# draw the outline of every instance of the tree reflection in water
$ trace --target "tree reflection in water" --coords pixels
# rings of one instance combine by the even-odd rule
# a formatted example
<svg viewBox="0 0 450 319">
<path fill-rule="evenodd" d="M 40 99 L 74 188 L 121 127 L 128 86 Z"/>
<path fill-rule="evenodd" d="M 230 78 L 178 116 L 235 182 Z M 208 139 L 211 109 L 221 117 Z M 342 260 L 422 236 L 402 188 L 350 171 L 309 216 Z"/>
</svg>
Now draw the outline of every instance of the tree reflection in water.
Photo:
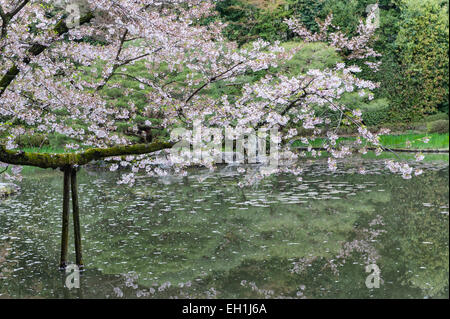
<svg viewBox="0 0 450 319">
<path fill-rule="evenodd" d="M 303 182 L 298 182 L 295 177 L 286 175 L 270 178 L 256 187 L 240 189 L 233 184 L 237 168 L 229 168 L 209 176 L 200 171 L 187 178 L 168 178 L 164 180 L 139 179 L 136 188 L 115 185 L 113 173 L 89 173 L 85 171 L 80 174 L 80 191 L 86 267 L 81 279 L 81 289 L 69 291 L 63 287 L 65 275 L 56 270 L 60 226 L 60 173 L 41 170 L 29 170 L 21 185 L 22 193 L 0 203 L 0 297 L 90 298 L 95 297 L 120 298 L 217 298 L 399 298 L 448 297 L 448 195 L 448 162 L 424 164 L 425 174 L 407 181 L 387 173 L 378 162 L 372 160 L 366 175 L 351 174 L 344 163 L 336 175 L 327 175 L 322 164 L 307 165 Z M 380 288 L 367 289 L 365 265 L 376 262 L 381 271 L 382 283 Z"/>
</svg>

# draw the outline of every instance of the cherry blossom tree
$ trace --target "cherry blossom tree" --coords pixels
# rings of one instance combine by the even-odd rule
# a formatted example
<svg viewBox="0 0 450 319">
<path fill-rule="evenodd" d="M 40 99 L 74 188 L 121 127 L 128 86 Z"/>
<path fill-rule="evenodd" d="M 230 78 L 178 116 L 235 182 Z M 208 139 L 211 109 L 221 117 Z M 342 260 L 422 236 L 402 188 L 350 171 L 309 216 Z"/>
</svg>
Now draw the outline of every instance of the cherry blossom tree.
<svg viewBox="0 0 450 319">
<path fill-rule="evenodd" d="M 316 137 L 325 137 L 322 149 L 327 152 L 329 170 L 336 170 L 337 160 L 355 152 L 364 153 L 373 148 L 378 156 L 384 149 L 377 133 L 371 132 L 362 124 L 360 111 L 351 109 L 339 101 L 343 94 L 356 91 L 370 99 L 378 84 L 357 77 L 362 68 L 346 61 L 326 70 L 310 70 L 304 74 L 291 77 L 271 72 L 256 82 L 244 84 L 239 96 L 223 96 L 216 100 L 203 92 L 218 81 L 233 84 L 240 75 L 276 68 L 290 59 L 302 46 L 287 51 L 278 43 L 270 43 L 260 40 L 242 48 L 224 39 L 222 32 L 224 25 L 217 21 L 207 23 L 206 17 L 214 15 L 214 2 L 203 0 L 87 0 L 80 1 L 24 0 L 18 1 L 0 0 L 1 33 L 0 40 L 0 133 L 8 133 L 0 143 L 0 164 L 13 167 L 7 178 L 20 178 L 20 167 L 26 165 L 64 170 L 64 191 L 61 266 L 66 264 L 68 231 L 69 193 L 71 187 L 74 214 L 77 264 L 82 265 L 76 174 L 80 167 L 96 160 L 104 159 L 112 162 L 111 171 L 123 166 L 129 169 L 118 182 L 133 184 L 135 175 L 140 172 L 150 176 L 171 173 L 186 174 L 186 168 L 194 164 L 214 169 L 222 141 L 209 148 L 214 130 L 230 127 L 227 138 L 236 139 L 257 130 L 277 133 L 258 135 L 256 144 L 261 145 L 269 138 L 272 149 L 276 149 L 277 164 L 244 175 L 241 186 L 254 183 L 267 175 L 288 172 L 301 176 L 301 157 L 323 155 L 311 145 Z M 349 38 L 334 27 L 331 16 L 319 23 L 321 32 L 312 34 L 296 20 L 285 21 L 305 41 L 323 41 L 347 55 L 350 61 L 361 60 L 376 71 L 378 54 L 369 47 L 376 26 L 361 22 L 357 37 Z M 23 152 L 16 144 L 17 135 L 58 133 L 77 141 L 66 145 L 67 153 L 53 154 Z M 143 143 L 135 143 L 118 129 L 118 122 L 130 122 L 132 132 L 154 128 L 170 131 L 183 128 L 183 134 L 172 134 L 170 139 L 161 138 Z M 139 90 L 145 95 L 146 107 L 137 107 L 131 100 L 126 107 L 114 104 L 105 94 L 107 88 L 120 88 L 125 96 Z M 359 134 L 354 143 L 347 145 L 337 145 L 338 133 L 341 125 L 357 125 Z M 194 152 L 165 152 L 163 170 L 154 156 L 179 144 L 181 139 L 189 145 L 199 144 L 201 156 Z M 386 161 L 387 167 L 407 178 L 421 173 L 402 161 Z M 128 70 L 134 63 L 142 63 L 148 72 L 146 77 L 137 76 Z M 119 87 L 116 78 L 124 78 L 137 84 L 134 88 Z M 296 151 L 291 145 L 296 139 L 309 146 L 306 151 Z M 299 126 L 314 132 L 310 137 L 300 136 Z M 190 131 L 200 125 L 204 128 L 198 137 Z M 159 114 L 161 121 L 157 124 L 152 121 L 152 114 Z M 185 78 L 174 80 L 173 74 L 185 74 Z M 248 151 L 251 143 L 247 141 L 241 146 Z"/>
</svg>

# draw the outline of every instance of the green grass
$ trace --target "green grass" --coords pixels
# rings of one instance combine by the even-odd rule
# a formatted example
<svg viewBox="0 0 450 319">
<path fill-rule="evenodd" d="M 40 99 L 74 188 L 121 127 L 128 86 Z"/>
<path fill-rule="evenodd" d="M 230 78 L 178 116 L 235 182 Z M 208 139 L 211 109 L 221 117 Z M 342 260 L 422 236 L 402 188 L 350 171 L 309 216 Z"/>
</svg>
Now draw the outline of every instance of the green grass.
<svg viewBox="0 0 450 319">
<path fill-rule="evenodd" d="M 392 148 L 407 149 L 407 141 L 411 142 L 411 146 L 408 148 L 415 149 L 449 149 L 449 134 L 414 134 L 392 135 L 385 135 L 381 136 L 382 145 L 388 148 Z M 21 150 L 26 152 L 49 153 L 59 153 L 76 152 L 73 150 L 67 151 L 60 147 L 46 146 L 39 148 L 25 148 Z M 321 147 L 326 140 L 323 138 L 318 138 L 311 142 L 313 147 Z M 354 141 L 355 137 L 342 137 L 337 140 L 337 144 Z M 296 147 L 305 147 L 306 145 L 297 140 L 293 145 Z M 427 143 L 423 142 L 423 137 L 427 137 L 431 140 Z"/>
<path fill-rule="evenodd" d="M 26 148 L 20 149 L 25 152 L 40 153 L 51 153 L 58 154 L 65 153 L 69 153 L 76 152 L 73 150 L 65 150 L 64 148 L 49 146 L 44 146 L 40 148 L 36 147 Z"/>
<path fill-rule="evenodd" d="M 434 133 L 432 134 L 416 134 L 394 135 L 386 135 L 381 137 L 381 141 L 384 146 L 395 148 L 406 148 L 408 147 L 407 143 L 410 142 L 410 148 L 417 149 L 449 149 L 449 134 L 440 134 Z M 425 143 L 421 140 L 425 137 L 427 137 L 431 140 L 427 143 Z"/>
<path fill-rule="evenodd" d="M 445 149 L 449 149 L 449 134 L 440 134 L 435 133 L 431 134 L 412 134 L 390 135 L 382 135 L 380 138 L 382 145 L 387 148 L 410 149 L 434 149 L 438 150 Z M 321 147 L 326 140 L 325 138 L 318 138 L 311 142 L 312 147 Z M 343 143 L 355 141 L 355 137 L 342 137 L 337 140 L 337 144 Z M 300 142 L 301 141 L 297 141 L 292 144 L 296 147 L 305 147 L 306 145 Z M 426 136 L 430 139 L 428 143 L 424 143 L 423 140 Z"/>
<path fill-rule="evenodd" d="M 402 152 L 400 153 L 385 151 L 379 155 L 376 155 L 374 151 L 369 151 L 365 154 L 357 154 L 353 156 L 361 158 L 368 160 L 382 160 L 386 159 L 399 160 L 399 159 L 409 161 L 416 161 L 415 155 L 417 154 L 415 152 L 407 153 Z M 449 153 L 425 153 L 423 162 L 449 161 Z M 327 151 L 322 151 L 320 157 L 312 157 L 309 152 L 305 158 L 305 159 L 310 160 L 322 159 L 327 159 L 330 155 Z"/>
<path fill-rule="evenodd" d="M 398 160 L 399 157 L 403 160 L 409 160 L 414 161 L 415 159 L 415 153 L 396 153 L 396 155 L 390 152 L 385 151 L 381 154 L 377 156 L 374 151 L 370 151 L 365 154 L 360 156 L 365 159 L 389 159 Z M 423 162 L 445 161 L 449 162 L 449 154 L 447 153 L 425 153 Z"/>
</svg>

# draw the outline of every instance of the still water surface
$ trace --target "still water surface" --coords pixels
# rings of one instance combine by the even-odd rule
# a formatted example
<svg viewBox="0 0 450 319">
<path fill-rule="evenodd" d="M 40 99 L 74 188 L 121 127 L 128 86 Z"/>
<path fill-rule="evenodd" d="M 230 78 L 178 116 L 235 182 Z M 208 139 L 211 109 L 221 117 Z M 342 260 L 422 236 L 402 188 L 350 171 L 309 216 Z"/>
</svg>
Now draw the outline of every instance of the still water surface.
<svg viewBox="0 0 450 319">
<path fill-rule="evenodd" d="M 31 169 L 25 171 L 20 194 L 0 202 L 0 298 L 332 298 L 449 298 L 449 176 L 448 161 L 423 163 L 424 174 L 409 181 L 388 173 L 380 162 L 371 159 L 367 164 L 367 175 L 354 174 L 354 163 L 341 163 L 336 174 L 327 173 L 324 162 L 305 163 L 305 173 L 302 183 L 291 175 L 273 176 L 250 188 L 236 188 L 237 167 L 229 166 L 212 173 L 198 169 L 187 177 L 139 178 L 134 188 L 116 184 L 119 173 L 82 170 L 79 174 L 81 219 L 83 240 L 83 255 L 87 270 L 81 274 L 81 289 L 64 289 L 65 274 L 58 271 L 62 197 L 62 173 L 58 171 Z M 376 264 L 381 272 L 380 288 L 366 287 L 367 264 Z M 71 225 L 69 260 L 74 261 L 73 233 Z"/>
</svg>

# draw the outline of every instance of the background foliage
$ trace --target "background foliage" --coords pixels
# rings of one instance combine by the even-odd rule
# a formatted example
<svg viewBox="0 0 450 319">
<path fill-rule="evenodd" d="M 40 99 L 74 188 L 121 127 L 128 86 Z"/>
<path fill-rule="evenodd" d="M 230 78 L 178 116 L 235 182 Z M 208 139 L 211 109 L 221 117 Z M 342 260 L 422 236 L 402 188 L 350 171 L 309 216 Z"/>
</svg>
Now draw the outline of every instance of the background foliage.
<svg viewBox="0 0 450 319">
<path fill-rule="evenodd" d="M 373 47 L 382 54 L 380 71 L 371 75 L 368 71 L 366 77 L 380 83 L 380 88 L 377 93 L 376 101 L 372 107 L 361 104 L 356 105 L 364 111 L 364 118 L 368 125 L 378 125 L 386 122 L 397 123 L 410 123 L 428 121 L 430 115 L 444 113 L 448 116 L 449 69 L 449 37 L 448 0 L 379 0 L 380 16 L 380 24 Z M 254 0 L 225 0 L 217 2 L 217 8 L 223 21 L 227 22 L 226 36 L 242 45 L 259 37 L 269 41 L 291 41 L 296 39 L 283 23 L 284 19 L 294 17 L 300 20 L 309 30 L 317 31 L 316 18 L 323 19 L 329 14 L 333 14 L 333 24 L 351 35 L 355 33 L 360 20 L 366 18 L 368 5 L 376 3 L 376 0 L 280 0 L 276 1 Z"/>
</svg>

